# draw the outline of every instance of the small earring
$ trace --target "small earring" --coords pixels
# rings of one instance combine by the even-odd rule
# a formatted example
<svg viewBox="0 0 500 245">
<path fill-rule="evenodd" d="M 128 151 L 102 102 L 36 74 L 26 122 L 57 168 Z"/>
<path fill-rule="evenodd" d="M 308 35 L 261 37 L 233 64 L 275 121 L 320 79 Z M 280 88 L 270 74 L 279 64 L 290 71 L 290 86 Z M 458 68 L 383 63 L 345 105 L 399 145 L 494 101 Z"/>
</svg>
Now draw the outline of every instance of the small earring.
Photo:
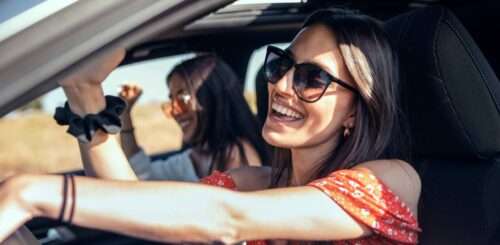
<svg viewBox="0 0 500 245">
<path fill-rule="evenodd" d="M 351 129 L 348 127 L 346 127 L 343 134 L 345 139 L 346 138 L 351 134 Z"/>
</svg>

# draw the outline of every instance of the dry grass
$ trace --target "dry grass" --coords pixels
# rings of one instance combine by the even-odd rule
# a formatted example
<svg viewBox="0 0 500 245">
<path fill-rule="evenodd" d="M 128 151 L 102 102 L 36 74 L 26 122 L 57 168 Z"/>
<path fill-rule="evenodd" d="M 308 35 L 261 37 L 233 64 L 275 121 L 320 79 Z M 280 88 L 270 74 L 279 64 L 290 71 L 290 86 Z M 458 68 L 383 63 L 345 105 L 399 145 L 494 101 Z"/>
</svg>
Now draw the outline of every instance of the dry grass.
<svg viewBox="0 0 500 245">
<path fill-rule="evenodd" d="M 51 114 L 38 111 L 24 113 L 11 117 L 0 119 L 0 166 L 0 178 L 21 172 L 38 173 L 53 173 L 81 169 L 82 167 L 77 142 L 74 138 L 66 133 L 66 127 L 62 127 L 56 124 Z M 166 118 L 161 111 L 159 104 L 137 105 L 132 114 L 135 124 L 137 140 L 147 153 L 157 153 L 180 148 L 182 132 L 174 120 Z M 256 111 L 255 100 L 255 94 L 246 92 L 245 97 L 254 112 Z"/>
<path fill-rule="evenodd" d="M 38 173 L 53 173 L 81 169 L 82 167 L 77 142 L 74 138 L 65 132 L 67 128 L 57 125 L 51 114 L 35 111 L 6 118 L 0 118 L 0 140 L 0 178 L 21 172 Z M 138 142 L 147 153 L 157 153 L 180 148 L 182 132 L 174 120 L 166 118 L 161 111 L 159 104 L 137 105 L 132 114 L 135 123 L 136 135 Z M 251 92 L 246 92 L 245 97 L 251 108 L 255 113 L 255 94 Z"/>
<path fill-rule="evenodd" d="M 13 117 L 0 119 L 0 161 L 0 178 L 20 172 L 41 173 L 50 173 L 81 169 L 82 165 L 76 140 L 65 132 L 66 128 L 57 125 L 50 114 L 39 112 L 33 112 Z M 173 119 L 166 119 L 161 112 L 157 104 L 143 106 L 137 106 L 133 113 L 136 124 L 136 132 L 139 143 L 148 153 L 160 152 L 180 147 L 181 131 Z"/>
</svg>

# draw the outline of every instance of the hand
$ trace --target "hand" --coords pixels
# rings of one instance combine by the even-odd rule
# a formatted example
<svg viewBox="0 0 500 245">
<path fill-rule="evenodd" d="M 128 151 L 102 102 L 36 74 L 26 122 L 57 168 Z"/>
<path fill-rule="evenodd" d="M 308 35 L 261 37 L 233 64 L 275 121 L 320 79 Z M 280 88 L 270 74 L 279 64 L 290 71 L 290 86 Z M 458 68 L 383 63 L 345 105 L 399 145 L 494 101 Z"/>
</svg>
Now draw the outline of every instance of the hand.
<svg viewBox="0 0 500 245">
<path fill-rule="evenodd" d="M 33 234 L 24 226 L 24 227 L 20 228 L 2 243 L 0 244 L 3 245 L 39 245 L 41 244 Z"/>
<path fill-rule="evenodd" d="M 83 116 L 87 114 L 96 114 L 103 110 L 106 106 L 103 91 L 101 85 L 102 81 L 109 75 L 114 68 L 116 68 L 123 59 L 125 55 L 125 49 L 117 49 L 95 62 L 86 64 L 76 72 L 70 75 L 59 82 L 63 89 L 68 99 L 69 106 L 74 113 Z"/>
<path fill-rule="evenodd" d="M 27 178 L 19 177 L 11 177 L 0 183 L 0 243 L 5 240 L 14 232 L 20 228 L 24 223 L 28 221 L 34 216 L 32 210 L 26 201 L 23 196 L 27 185 Z"/>
<path fill-rule="evenodd" d="M 127 104 L 127 111 L 130 112 L 137 101 L 141 96 L 142 94 L 142 89 L 140 85 L 129 83 L 130 84 L 125 84 L 121 86 L 121 91 L 120 89 L 119 95 Z"/>
</svg>

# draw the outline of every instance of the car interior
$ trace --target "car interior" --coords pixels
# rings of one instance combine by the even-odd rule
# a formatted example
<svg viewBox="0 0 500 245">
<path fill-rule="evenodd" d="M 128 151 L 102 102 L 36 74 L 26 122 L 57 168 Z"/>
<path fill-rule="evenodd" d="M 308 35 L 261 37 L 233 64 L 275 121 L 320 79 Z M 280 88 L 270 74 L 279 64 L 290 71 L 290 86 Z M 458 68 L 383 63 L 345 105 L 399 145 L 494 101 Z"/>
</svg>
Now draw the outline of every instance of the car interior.
<svg viewBox="0 0 500 245">
<path fill-rule="evenodd" d="M 500 152 L 500 82 L 497 75 L 500 71 L 500 49 L 496 48 L 500 40 L 500 36 L 496 35 L 494 25 L 500 5 L 492 1 L 430 0 L 377 1 L 359 0 L 332 1 L 311 0 L 297 3 L 230 5 L 212 12 L 176 29 L 159 33 L 129 50 L 123 65 L 191 52 L 214 52 L 228 62 L 241 78 L 246 76 L 248 63 L 254 51 L 268 44 L 289 42 L 300 28 L 303 21 L 310 13 L 322 8 L 333 8 L 367 14 L 381 20 L 397 52 L 400 64 L 402 109 L 406 112 L 411 129 L 412 157 L 411 163 L 420 175 L 422 187 L 418 218 L 423 231 L 420 236 L 420 244 L 500 244 Z M 150 244 L 150 242 L 107 232 L 69 226 L 45 219 L 36 219 L 27 224 L 31 232 L 45 244 Z M 257 105 L 267 105 L 266 87 L 256 85 Z M 263 119 L 267 113 L 266 107 L 258 106 L 257 117 Z M 173 152 L 168 152 L 153 157 L 166 158 Z"/>
</svg>

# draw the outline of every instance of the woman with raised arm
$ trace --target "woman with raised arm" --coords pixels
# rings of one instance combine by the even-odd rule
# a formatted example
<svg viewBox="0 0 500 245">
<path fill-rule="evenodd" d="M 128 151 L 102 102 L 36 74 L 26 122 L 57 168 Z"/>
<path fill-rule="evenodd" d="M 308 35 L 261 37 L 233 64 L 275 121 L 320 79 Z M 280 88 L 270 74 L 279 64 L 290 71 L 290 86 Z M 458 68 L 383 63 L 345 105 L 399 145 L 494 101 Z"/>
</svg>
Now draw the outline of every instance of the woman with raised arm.
<svg viewBox="0 0 500 245">
<path fill-rule="evenodd" d="M 405 144 L 397 100 L 398 68 L 396 59 L 386 36 L 376 21 L 366 16 L 342 14 L 324 10 L 311 16 L 286 50 L 269 47 L 265 61 L 269 95 L 269 110 L 262 134 L 266 141 L 281 149 L 273 160 L 273 174 L 268 178 L 263 174 L 247 169 L 225 173 L 217 172 L 201 181 L 207 185 L 173 182 L 150 182 L 99 180 L 84 177 L 66 178 L 42 175 L 23 175 L 11 178 L 0 187 L 0 240 L 31 218 L 39 216 L 56 218 L 82 226 L 108 230 L 158 241 L 178 241 L 235 243 L 241 241 L 251 241 L 258 244 L 283 244 L 287 241 L 310 243 L 314 241 L 338 244 L 384 244 L 417 243 L 420 230 L 416 219 L 420 188 L 419 176 L 410 165 L 401 159 Z M 61 83 L 67 94 L 71 111 L 81 116 L 107 110 L 113 103 L 106 104 L 99 84 L 124 55 L 122 50 L 104 60 L 97 73 L 77 76 L 82 79 L 67 80 Z M 107 167 L 107 161 L 127 161 L 116 141 L 106 133 L 108 126 L 95 132 L 89 143 L 82 143 L 82 153 L 86 159 Z M 270 186 L 275 188 L 256 191 Z M 239 192 L 231 189 L 253 191 Z"/>
<path fill-rule="evenodd" d="M 181 151 L 170 156 L 166 159 L 151 160 L 138 145 L 135 135 L 131 115 L 131 110 L 142 93 L 142 89 L 138 85 L 128 84 L 123 86 L 119 96 L 127 102 L 127 107 L 121 116 L 123 127 L 120 135 L 121 145 L 134 171 L 140 179 L 163 180 L 197 181 L 217 170 L 223 172 L 236 167 L 269 165 L 268 151 L 260 133 L 258 124 L 243 96 L 243 90 L 234 71 L 223 60 L 212 54 L 202 54 L 176 65 L 166 78 L 170 102 L 162 105 L 162 109 L 166 116 L 175 119 L 183 132 L 182 141 L 183 146 Z M 97 176 L 103 176 L 112 177 L 114 173 L 102 173 L 96 172 Z M 93 167 L 91 163 L 86 165 L 87 168 Z"/>
</svg>

